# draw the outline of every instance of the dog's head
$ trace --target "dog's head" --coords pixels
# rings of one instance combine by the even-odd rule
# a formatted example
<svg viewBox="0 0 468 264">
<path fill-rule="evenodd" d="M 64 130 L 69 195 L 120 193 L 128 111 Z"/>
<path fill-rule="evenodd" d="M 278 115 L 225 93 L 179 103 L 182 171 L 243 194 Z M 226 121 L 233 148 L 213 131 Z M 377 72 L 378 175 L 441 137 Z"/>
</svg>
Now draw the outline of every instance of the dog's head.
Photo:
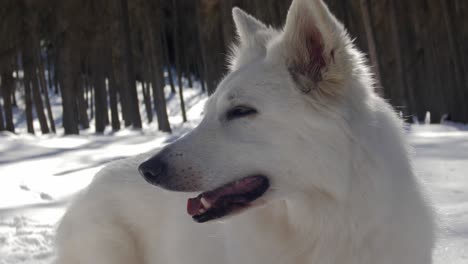
<svg viewBox="0 0 468 264">
<path fill-rule="evenodd" d="M 353 88 L 365 73 L 359 71 L 360 56 L 353 48 L 345 30 L 321 0 L 294 0 L 290 8 L 284 30 L 274 30 L 237 8 L 233 8 L 233 15 L 239 38 L 230 61 L 230 72 L 219 85 L 216 91 L 207 102 L 204 117 L 198 127 L 145 162 L 140 167 L 140 172 L 148 182 L 169 190 L 188 192 L 204 192 L 197 197 L 188 201 L 188 213 L 201 222 L 228 215 L 259 200 L 269 201 L 275 197 L 286 199 L 291 195 L 316 191 L 337 199 L 346 195 L 350 154 L 350 139 L 346 124 L 347 113 L 343 110 L 348 104 L 361 99 L 350 96 L 363 97 L 367 93 Z"/>
</svg>

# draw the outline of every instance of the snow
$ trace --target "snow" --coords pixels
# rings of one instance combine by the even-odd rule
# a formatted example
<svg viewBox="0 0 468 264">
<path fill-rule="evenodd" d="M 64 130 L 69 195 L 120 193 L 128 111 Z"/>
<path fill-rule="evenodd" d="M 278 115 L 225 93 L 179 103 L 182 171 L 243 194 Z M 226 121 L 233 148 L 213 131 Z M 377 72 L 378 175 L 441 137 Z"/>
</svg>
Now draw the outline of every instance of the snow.
<svg viewBox="0 0 468 264">
<path fill-rule="evenodd" d="M 103 135 L 93 135 L 92 128 L 78 136 L 45 135 L 32 136 L 23 134 L 0 133 L 0 264 L 37 264 L 50 263 L 53 258 L 53 243 L 54 229 L 71 198 L 79 191 L 88 185 L 95 173 L 110 161 L 134 155 L 164 145 L 193 128 L 200 121 L 206 96 L 196 88 L 185 91 L 189 122 L 182 124 L 179 109 L 177 96 L 167 95 L 169 112 L 174 131 L 173 135 L 157 132 L 157 124 L 146 125 L 142 132 L 127 129 L 114 133 L 108 131 Z M 429 193 L 429 197 L 434 204 L 438 213 L 440 222 L 439 239 L 434 255 L 434 263 L 439 264 L 446 263 L 457 264 L 468 263 L 468 158 L 468 126 L 452 124 L 442 125 L 412 125 L 408 132 L 408 138 L 414 147 L 415 167 Z M 20 115 L 16 115 L 18 132 L 25 128 Z M 59 99 L 53 100 L 54 112 L 59 113 Z"/>
<path fill-rule="evenodd" d="M 50 263 L 53 258 L 53 244 L 54 228 L 72 197 L 90 183 L 94 175 L 108 162 L 145 152 L 168 143 L 190 130 L 200 121 L 207 97 L 198 86 L 184 90 L 188 122 L 182 123 L 178 95 L 166 93 L 168 114 L 173 130 L 172 134 L 158 132 L 156 121 L 149 125 L 145 123 L 142 131 L 127 129 L 116 132 L 106 130 L 104 135 L 95 135 L 93 127 L 75 136 L 63 136 L 63 129 L 59 128 L 61 123 L 60 112 L 61 103 L 58 96 L 51 97 L 53 109 L 58 125 L 58 135 L 40 135 L 39 124 L 35 123 L 37 136 L 27 135 L 23 108 L 15 110 L 15 121 L 18 134 L 0 131 L 0 264 L 23 263 L 37 264 Z M 143 104 L 140 109 L 144 121 L 146 117 Z"/>
<path fill-rule="evenodd" d="M 434 253 L 434 264 L 446 263 L 455 264 L 468 264 L 468 126 L 453 124 L 443 125 L 422 125 L 412 126 L 411 132 L 409 136 L 411 142 L 415 149 L 415 168 L 429 191 L 430 198 L 435 205 L 439 223 L 439 237 L 438 245 Z"/>
</svg>

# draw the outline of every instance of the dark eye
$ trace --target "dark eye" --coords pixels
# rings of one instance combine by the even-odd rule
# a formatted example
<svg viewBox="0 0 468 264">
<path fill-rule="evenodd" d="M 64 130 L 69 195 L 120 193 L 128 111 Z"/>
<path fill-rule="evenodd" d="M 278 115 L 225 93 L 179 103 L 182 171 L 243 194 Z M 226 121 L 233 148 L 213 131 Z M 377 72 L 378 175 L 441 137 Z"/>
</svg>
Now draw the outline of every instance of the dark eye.
<svg viewBox="0 0 468 264">
<path fill-rule="evenodd" d="M 227 120 L 232 120 L 238 118 L 240 118 L 253 115 L 257 113 L 258 113 L 257 110 L 251 107 L 245 106 L 236 106 L 228 111 L 226 115 Z"/>
</svg>

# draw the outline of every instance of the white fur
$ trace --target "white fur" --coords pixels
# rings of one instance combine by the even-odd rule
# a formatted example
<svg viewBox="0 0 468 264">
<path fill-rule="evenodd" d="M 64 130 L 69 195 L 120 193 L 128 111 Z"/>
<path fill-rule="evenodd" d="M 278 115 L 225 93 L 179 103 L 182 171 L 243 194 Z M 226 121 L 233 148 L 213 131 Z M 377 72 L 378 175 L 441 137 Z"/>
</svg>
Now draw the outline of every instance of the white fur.
<svg viewBox="0 0 468 264">
<path fill-rule="evenodd" d="M 431 264 L 431 252 L 434 241 L 432 213 L 415 178 L 408 156 L 408 148 L 402 133 L 402 123 L 388 104 L 374 93 L 372 79 L 361 55 L 353 46 L 344 30 L 320 0 L 293 0 L 284 31 L 272 30 L 236 8 L 234 15 L 240 38 L 231 63 L 231 72 L 222 82 L 207 104 L 205 117 L 197 128 L 165 149 L 184 155 L 169 158 L 173 176 L 181 185 L 196 182 L 200 190 L 208 190 L 243 176 L 260 173 L 269 177 L 272 188 L 260 199 L 266 204 L 222 220 L 197 224 L 185 213 L 186 199 L 197 194 L 167 192 L 147 183 L 138 175 L 137 167 L 149 154 L 112 163 L 99 173 L 91 185 L 70 207 L 57 231 L 58 264 L 124 264 L 190 263 L 195 264 L 265 264 L 269 263 L 358 264 Z M 321 81 L 312 81 L 303 72 L 297 81 L 291 78 L 290 66 L 296 63 L 308 63 L 307 51 L 303 44 L 308 26 L 315 26 L 320 32 L 326 66 L 320 69 Z M 224 118 L 226 111 L 239 104 L 254 107 L 260 112 L 256 116 L 228 121 Z M 196 173 L 188 181 L 183 172 L 189 167 Z M 311 85 L 311 92 L 301 92 L 300 85 Z"/>
</svg>

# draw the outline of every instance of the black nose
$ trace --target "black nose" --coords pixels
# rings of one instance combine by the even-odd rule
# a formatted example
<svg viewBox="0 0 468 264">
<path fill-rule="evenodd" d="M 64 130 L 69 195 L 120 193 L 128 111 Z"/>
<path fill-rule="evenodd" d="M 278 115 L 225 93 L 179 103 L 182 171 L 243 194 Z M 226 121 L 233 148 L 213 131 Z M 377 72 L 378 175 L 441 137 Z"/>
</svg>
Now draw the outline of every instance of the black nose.
<svg viewBox="0 0 468 264">
<path fill-rule="evenodd" d="M 160 185 L 161 181 L 164 179 L 167 172 L 167 164 L 159 159 L 159 158 L 154 157 L 146 161 L 141 164 L 140 165 L 138 169 L 140 174 L 144 177 L 146 181 L 152 184 L 156 185 Z"/>
</svg>

